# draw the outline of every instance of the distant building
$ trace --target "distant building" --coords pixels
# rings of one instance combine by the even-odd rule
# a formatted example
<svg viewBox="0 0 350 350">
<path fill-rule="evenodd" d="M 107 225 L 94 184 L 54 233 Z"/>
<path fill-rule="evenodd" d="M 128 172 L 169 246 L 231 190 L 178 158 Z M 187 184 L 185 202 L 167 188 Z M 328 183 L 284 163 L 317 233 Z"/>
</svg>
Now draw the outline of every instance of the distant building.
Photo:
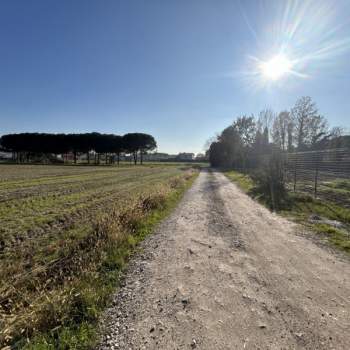
<svg viewBox="0 0 350 350">
<path fill-rule="evenodd" d="M 11 154 L 13 153 L 7 152 L 0 151 L 0 160 L 8 160 L 12 159 L 13 155 Z"/>
<path fill-rule="evenodd" d="M 152 161 L 157 162 L 157 161 L 161 162 L 165 162 L 170 161 L 168 162 L 175 161 L 192 161 L 196 158 L 194 153 L 180 153 L 176 155 L 172 154 L 165 153 L 161 153 L 155 152 L 157 153 L 149 153 L 144 155 L 143 158 L 146 161 Z"/>
<path fill-rule="evenodd" d="M 179 153 L 176 158 L 177 160 L 184 161 L 190 161 L 194 160 L 195 154 L 193 153 Z"/>
<path fill-rule="evenodd" d="M 204 162 L 202 161 L 207 161 L 208 159 L 208 158 L 205 154 L 201 153 L 198 153 L 195 158 L 196 161 L 200 161 Z"/>
<path fill-rule="evenodd" d="M 146 161 L 165 161 L 170 160 L 176 158 L 176 155 L 170 155 L 166 153 L 150 153 L 144 155 L 143 158 Z"/>
</svg>

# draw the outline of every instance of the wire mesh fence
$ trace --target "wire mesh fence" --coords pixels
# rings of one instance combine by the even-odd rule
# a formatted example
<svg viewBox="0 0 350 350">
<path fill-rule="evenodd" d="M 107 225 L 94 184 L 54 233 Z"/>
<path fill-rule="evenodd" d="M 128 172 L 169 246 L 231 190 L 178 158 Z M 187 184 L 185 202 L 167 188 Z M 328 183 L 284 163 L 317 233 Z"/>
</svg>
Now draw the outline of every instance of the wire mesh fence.
<svg viewBox="0 0 350 350">
<path fill-rule="evenodd" d="M 287 184 L 287 188 L 295 192 L 300 192 L 310 194 L 316 198 L 332 201 L 350 208 L 350 149 L 327 149 L 329 150 L 288 153 L 286 156 L 285 169 L 285 177 Z"/>
</svg>

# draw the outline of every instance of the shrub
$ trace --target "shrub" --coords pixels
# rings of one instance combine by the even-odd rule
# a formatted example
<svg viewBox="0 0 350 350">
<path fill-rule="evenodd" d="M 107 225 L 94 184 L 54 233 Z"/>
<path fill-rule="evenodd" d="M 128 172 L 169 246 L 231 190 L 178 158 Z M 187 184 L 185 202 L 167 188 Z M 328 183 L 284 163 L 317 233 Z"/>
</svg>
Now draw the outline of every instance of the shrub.
<svg viewBox="0 0 350 350">
<path fill-rule="evenodd" d="M 279 152 L 274 152 L 264 163 L 259 169 L 253 172 L 252 177 L 253 181 L 257 184 L 254 190 L 255 194 L 260 196 L 269 206 L 273 210 L 277 210 L 282 208 L 286 202 L 287 198 L 287 193 L 285 185 L 283 161 L 283 155 Z"/>
</svg>

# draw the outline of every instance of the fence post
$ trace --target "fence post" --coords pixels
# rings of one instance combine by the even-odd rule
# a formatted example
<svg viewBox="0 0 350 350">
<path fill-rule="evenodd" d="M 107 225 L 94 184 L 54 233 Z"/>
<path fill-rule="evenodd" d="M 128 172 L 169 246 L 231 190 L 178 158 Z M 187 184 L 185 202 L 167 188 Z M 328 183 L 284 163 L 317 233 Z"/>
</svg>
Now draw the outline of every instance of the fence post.
<svg viewBox="0 0 350 350">
<path fill-rule="evenodd" d="M 294 192 L 296 192 L 296 188 L 297 174 L 297 154 L 295 154 L 294 170 Z"/>
<path fill-rule="evenodd" d="M 316 200 L 317 196 L 317 192 L 318 180 L 319 164 L 319 157 L 320 156 L 316 155 L 316 162 L 315 171 L 314 188 L 314 197 Z"/>
</svg>

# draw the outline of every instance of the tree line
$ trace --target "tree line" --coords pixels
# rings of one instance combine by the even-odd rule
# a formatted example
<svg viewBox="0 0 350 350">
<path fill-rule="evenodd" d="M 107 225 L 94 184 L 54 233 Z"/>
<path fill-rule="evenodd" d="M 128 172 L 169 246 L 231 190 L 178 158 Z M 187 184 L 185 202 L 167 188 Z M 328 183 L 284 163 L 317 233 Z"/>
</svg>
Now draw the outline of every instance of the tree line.
<svg viewBox="0 0 350 350">
<path fill-rule="evenodd" d="M 327 119 L 319 113 L 316 105 L 310 97 L 302 97 L 297 101 L 292 109 L 276 113 L 269 109 L 261 111 L 258 116 L 242 116 L 238 118 L 218 135 L 209 143 L 208 155 L 211 166 L 232 168 L 249 174 L 253 180 L 255 185 L 252 191 L 267 203 L 273 209 L 282 208 L 288 201 L 285 181 L 284 154 L 291 152 L 296 152 L 312 150 L 320 150 L 328 148 L 350 147 L 350 136 L 343 136 L 343 130 L 338 127 L 330 128 Z"/>
<path fill-rule="evenodd" d="M 82 154 L 86 154 L 88 164 L 92 161 L 99 165 L 102 155 L 107 163 L 113 163 L 117 159 L 118 164 L 122 153 L 131 155 L 136 165 L 139 160 L 142 165 L 143 160 L 143 156 L 146 152 L 156 148 L 157 144 L 153 136 L 145 133 L 129 133 L 122 136 L 113 134 L 104 134 L 93 132 L 91 133 L 67 134 L 39 133 L 23 133 L 3 135 L 0 139 L 0 147 L 3 151 L 12 152 L 14 160 L 20 163 L 27 162 L 38 159 L 44 155 L 48 159 L 57 159 L 57 155 L 61 155 L 67 159 L 67 154 L 72 154 L 74 163 L 77 163 L 78 156 Z M 93 154 L 94 160 L 90 159 Z"/>
<path fill-rule="evenodd" d="M 327 119 L 323 116 L 319 114 L 318 109 L 314 101 L 309 97 L 300 97 L 290 111 L 286 110 L 279 113 L 274 113 L 271 109 L 267 109 L 260 112 L 257 118 L 253 115 L 239 117 L 229 126 L 222 131 L 209 145 L 208 154 L 210 162 L 213 166 L 220 166 L 242 168 L 253 167 L 259 165 L 259 160 L 263 154 L 267 155 L 274 151 L 293 152 L 297 151 L 318 150 L 329 148 L 344 147 L 343 129 L 339 127 L 330 128 Z"/>
</svg>

